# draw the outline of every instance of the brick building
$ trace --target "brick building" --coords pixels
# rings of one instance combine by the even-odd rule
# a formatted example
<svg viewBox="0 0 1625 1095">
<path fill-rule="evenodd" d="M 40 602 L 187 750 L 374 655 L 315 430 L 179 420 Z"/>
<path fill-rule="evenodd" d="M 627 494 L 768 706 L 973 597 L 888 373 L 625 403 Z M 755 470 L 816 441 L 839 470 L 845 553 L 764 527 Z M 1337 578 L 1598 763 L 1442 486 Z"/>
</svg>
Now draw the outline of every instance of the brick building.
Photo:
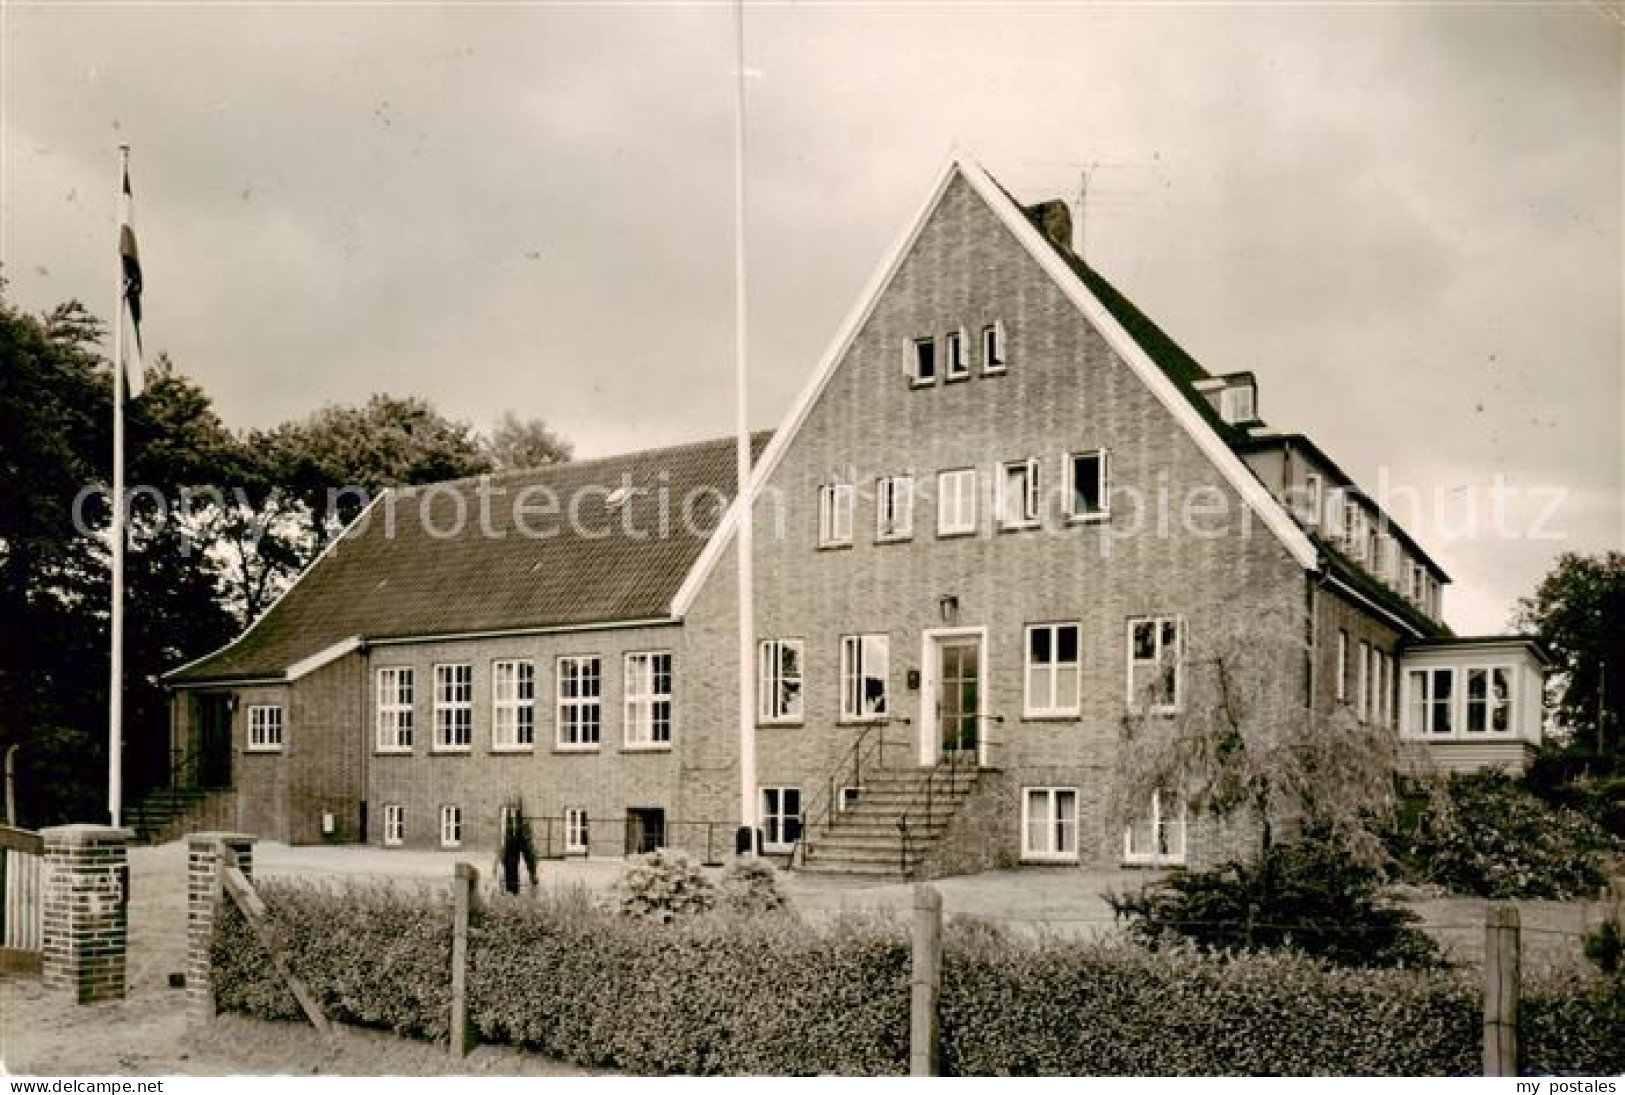
<svg viewBox="0 0 1625 1095">
<path fill-rule="evenodd" d="M 1022 862 L 1181 862 L 1219 855 L 1218 833 L 1159 795 L 1126 831 L 1109 821 L 1113 771 L 1127 715 L 1190 704 L 1188 652 L 1209 637 L 1269 619 L 1300 640 L 1269 689 L 1287 719 L 1342 713 L 1420 739 L 1445 766 L 1521 765 L 1540 737 L 1541 659 L 1519 638 L 1454 639 L 1439 618 L 1444 572 L 1307 438 L 1265 429 L 1252 374 L 1211 375 L 1070 249 L 1065 205 L 1020 206 L 973 161 L 952 159 L 777 431 L 754 438 L 757 801 L 766 847 L 809 869 L 951 871 Z M 494 847 L 503 811 L 520 802 L 547 854 L 609 854 L 665 842 L 720 857 L 740 816 L 732 441 L 725 440 L 386 493 L 254 624 L 229 646 L 172 673 L 172 742 L 186 775 L 170 806 L 280 840 Z"/>
</svg>

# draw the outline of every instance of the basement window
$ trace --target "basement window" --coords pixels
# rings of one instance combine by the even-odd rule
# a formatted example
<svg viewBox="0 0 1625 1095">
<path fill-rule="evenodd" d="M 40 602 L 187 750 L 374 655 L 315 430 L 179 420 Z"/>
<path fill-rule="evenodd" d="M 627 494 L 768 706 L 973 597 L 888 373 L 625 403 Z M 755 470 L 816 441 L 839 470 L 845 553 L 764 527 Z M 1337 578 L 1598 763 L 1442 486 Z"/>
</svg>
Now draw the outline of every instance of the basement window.
<svg viewBox="0 0 1625 1095">
<path fill-rule="evenodd" d="M 1074 787 L 1037 787 L 1026 789 L 1023 796 L 1023 836 L 1022 859 L 1032 861 L 1071 862 L 1078 859 L 1078 790 Z"/>
</svg>

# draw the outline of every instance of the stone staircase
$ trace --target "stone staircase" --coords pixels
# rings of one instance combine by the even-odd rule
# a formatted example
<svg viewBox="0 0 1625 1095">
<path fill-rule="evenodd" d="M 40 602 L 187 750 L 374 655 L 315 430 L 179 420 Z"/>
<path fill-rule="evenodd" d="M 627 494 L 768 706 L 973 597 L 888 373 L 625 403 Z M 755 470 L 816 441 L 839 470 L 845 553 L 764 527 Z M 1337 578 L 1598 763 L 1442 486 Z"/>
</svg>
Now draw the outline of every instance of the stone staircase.
<svg viewBox="0 0 1625 1095">
<path fill-rule="evenodd" d="M 794 866 L 805 873 L 863 875 L 897 878 L 911 874 L 929 854 L 976 786 L 978 775 L 976 767 L 941 765 L 934 769 L 883 770 L 865 778 L 855 801 L 836 813 L 831 822 L 814 824 L 803 838 Z"/>
<path fill-rule="evenodd" d="M 223 809 L 231 805 L 231 790 L 207 790 L 195 788 L 162 788 L 150 792 L 126 810 L 122 823 L 135 832 L 135 843 L 158 844 L 177 839 L 189 832 L 219 826 L 218 819 Z"/>
</svg>

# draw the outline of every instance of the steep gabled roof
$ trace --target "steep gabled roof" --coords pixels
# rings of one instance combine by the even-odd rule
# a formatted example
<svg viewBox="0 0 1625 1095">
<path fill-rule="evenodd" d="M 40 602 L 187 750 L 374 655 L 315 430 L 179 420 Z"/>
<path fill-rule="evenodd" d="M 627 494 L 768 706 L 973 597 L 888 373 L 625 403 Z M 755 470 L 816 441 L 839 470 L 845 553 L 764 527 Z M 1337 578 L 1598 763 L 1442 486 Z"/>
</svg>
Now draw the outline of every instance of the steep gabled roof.
<svg viewBox="0 0 1625 1095">
<path fill-rule="evenodd" d="M 727 439 L 391 491 L 380 497 L 287 592 L 233 643 L 168 675 L 168 683 L 186 685 L 226 680 L 283 680 L 291 669 L 347 642 L 513 630 L 536 630 L 666 619 L 675 593 L 704 547 L 735 489 L 735 441 Z M 621 506 L 610 506 L 610 494 L 629 483 L 632 489 Z M 760 454 L 770 434 L 753 437 L 753 454 Z M 685 500 L 695 519 L 685 520 Z"/>
</svg>

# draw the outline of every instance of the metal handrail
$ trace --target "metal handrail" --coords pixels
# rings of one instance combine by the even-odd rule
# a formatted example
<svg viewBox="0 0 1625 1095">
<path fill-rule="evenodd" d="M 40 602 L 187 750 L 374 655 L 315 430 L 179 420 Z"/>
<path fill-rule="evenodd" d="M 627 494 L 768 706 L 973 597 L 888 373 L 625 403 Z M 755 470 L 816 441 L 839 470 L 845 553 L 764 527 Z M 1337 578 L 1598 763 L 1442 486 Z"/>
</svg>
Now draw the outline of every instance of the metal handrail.
<svg viewBox="0 0 1625 1095">
<path fill-rule="evenodd" d="M 838 812 L 838 788 L 849 786 L 859 788 L 863 786 L 865 764 L 872 759 L 880 769 L 884 769 L 885 723 L 873 723 L 863 727 L 850 747 L 819 782 L 818 792 L 803 806 L 801 813 L 801 831 L 794 846 L 792 863 L 804 855 L 805 839 L 817 828 L 832 829 Z M 842 782 L 850 770 L 851 782 Z"/>
<path fill-rule="evenodd" d="M 956 749 L 948 752 L 946 766 L 941 760 L 927 773 L 925 785 L 925 802 L 923 813 L 926 825 L 933 820 L 938 776 L 946 775 L 950 791 L 957 790 L 957 782 L 961 768 L 966 768 L 974 774 L 980 770 L 980 750 L 969 751 Z M 911 819 L 914 815 L 913 811 L 905 809 L 899 817 L 898 824 L 900 839 L 900 869 L 906 876 L 910 871 L 910 861 L 913 845 Z"/>
</svg>

